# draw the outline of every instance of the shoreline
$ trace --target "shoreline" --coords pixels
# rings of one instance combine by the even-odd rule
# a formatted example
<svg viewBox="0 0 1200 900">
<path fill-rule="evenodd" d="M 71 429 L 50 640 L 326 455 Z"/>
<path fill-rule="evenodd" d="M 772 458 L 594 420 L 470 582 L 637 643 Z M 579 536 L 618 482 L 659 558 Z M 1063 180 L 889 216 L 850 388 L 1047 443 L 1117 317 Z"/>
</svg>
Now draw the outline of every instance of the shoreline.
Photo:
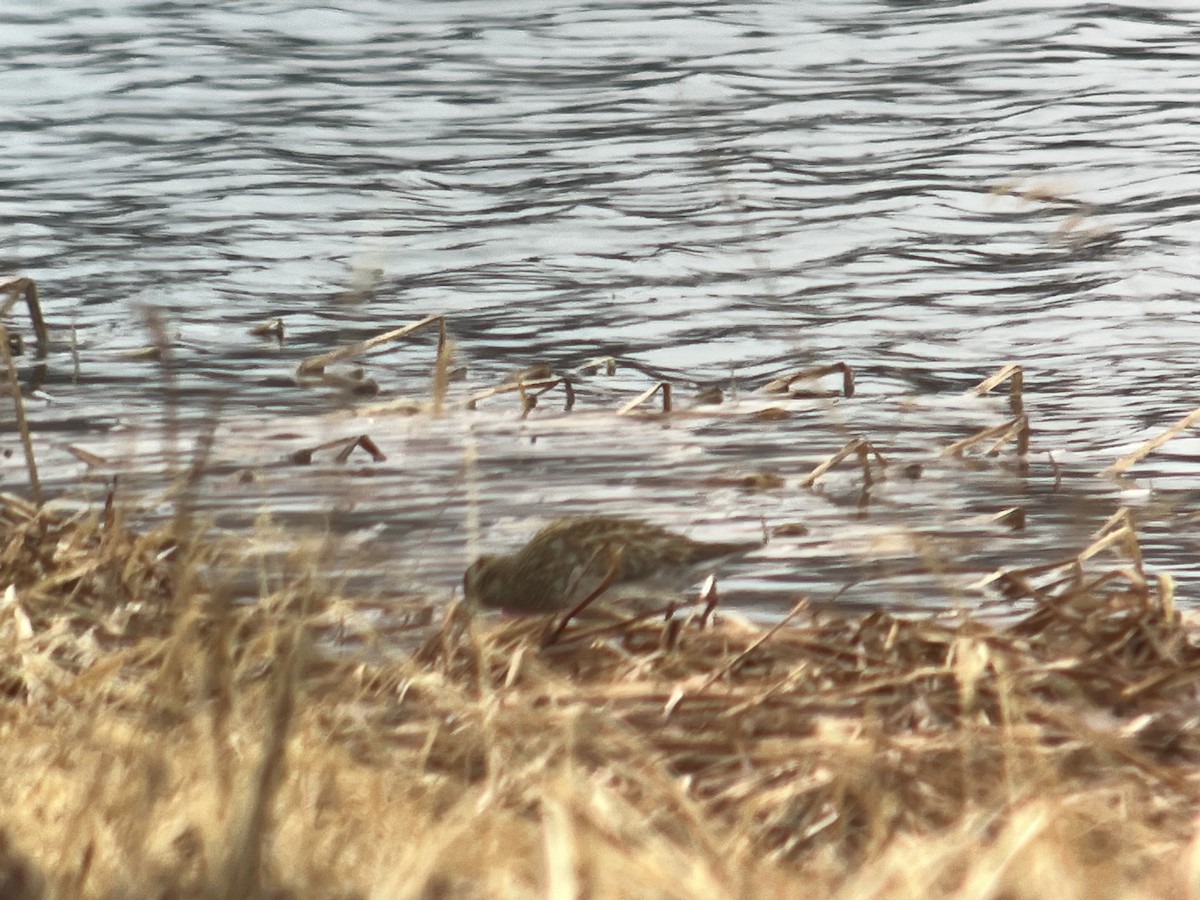
<svg viewBox="0 0 1200 900">
<path fill-rule="evenodd" d="M 1196 882 L 1197 647 L 1191 625 L 1174 608 L 1170 579 L 1141 571 L 1132 528 L 1097 549 L 1082 547 L 1064 576 L 1014 570 L 1007 591 L 1028 591 L 1035 608 L 1010 626 L 814 611 L 799 603 L 789 619 L 766 628 L 729 616 L 701 624 L 698 611 L 606 624 L 574 623 L 550 643 L 546 618 L 482 619 L 453 606 L 416 654 L 387 653 L 396 636 L 360 634 L 352 627 L 354 602 L 326 584 L 312 548 L 295 549 L 308 563 L 287 580 L 272 572 L 257 605 L 234 604 L 213 575 L 239 549 L 177 535 L 169 524 L 142 533 L 125 528 L 116 505 L 66 516 L 4 498 L 0 574 L 6 589 L 0 611 L 1 780 L 11 801 L 1 823 L 0 884 L 23 885 L 24 896 L 457 896 L 1036 896 L 1051 888 L 1079 896 L 1186 896 Z"/>
</svg>

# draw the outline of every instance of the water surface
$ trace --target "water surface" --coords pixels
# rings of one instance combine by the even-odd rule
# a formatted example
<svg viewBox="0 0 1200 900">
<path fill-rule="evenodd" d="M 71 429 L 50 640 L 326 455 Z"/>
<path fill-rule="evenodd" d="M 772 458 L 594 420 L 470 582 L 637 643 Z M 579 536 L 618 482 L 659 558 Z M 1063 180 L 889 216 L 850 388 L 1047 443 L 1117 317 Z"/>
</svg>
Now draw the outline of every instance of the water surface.
<svg viewBox="0 0 1200 900">
<path fill-rule="evenodd" d="M 517 546 L 549 517 L 590 512 L 642 515 L 702 537 L 741 539 L 790 522 L 809 526 L 732 568 L 724 583 L 730 602 L 779 611 L 800 593 L 852 604 L 929 608 L 981 601 L 967 586 L 997 565 L 1076 552 L 1120 505 L 1136 506 L 1148 561 L 1175 574 L 1185 597 L 1197 595 L 1195 438 L 1181 437 L 1118 481 L 1095 473 L 1196 406 L 1194 349 L 1200 342 L 1194 221 L 1200 192 L 1194 100 L 1200 85 L 1200 10 L 1096 3 L 650 3 L 347 2 L 326 10 L 284 0 L 236 0 L 213 7 L 165 2 L 48 3 L 0 12 L 8 52 L 0 63 L 0 270 L 37 279 L 54 339 L 44 372 L 22 364 L 39 453 L 51 491 L 125 470 L 128 493 L 156 515 L 166 392 L 161 364 L 125 355 L 151 342 L 143 309 L 160 309 L 169 325 L 184 437 L 191 441 L 220 397 L 222 425 L 200 499 L 219 525 L 238 532 L 264 508 L 287 526 L 342 536 L 345 565 L 379 591 L 451 590 L 471 552 Z M 361 361 L 383 392 L 370 400 L 290 384 L 301 359 L 435 313 L 445 314 L 465 373 L 444 416 L 353 415 L 368 402 L 430 395 L 431 335 Z M 1032 444 L 1023 466 L 1009 449 L 970 463 L 940 457 L 943 446 L 1010 415 L 1004 398 L 963 398 L 969 387 L 1010 361 L 1024 365 Z M 553 392 L 524 420 L 511 394 L 462 410 L 461 400 L 535 360 L 568 374 L 600 355 L 617 359 L 617 374 L 576 374 L 577 405 L 564 415 Z M 786 401 L 788 418 L 763 420 L 757 388 L 778 373 L 840 360 L 856 371 L 853 398 Z M 893 475 L 865 494 L 854 467 L 840 468 L 811 491 L 797 484 L 822 458 L 859 435 L 893 461 Z M 727 400 L 670 420 L 615 418 L 612 411 L 661 378 L 673 381 L 679 406 L 714 384 Z M 285 454 L 336 435 L 368 432 L 387 459 L 288 465 Z M 0 489 L 24 488 L 18 442 L 10 428 L 0 432 Z M 786 478 L 781 490 L 747 491 L 735 478 L 767 470 Z M 249 327 L 274 316 L 285 322 L 282 345 L 251 336 Z M 991 519 L 1014 505 L 1028 512 L 1023 532 Z M 67 445 L 100 452 L 110 463 L 87 471 Z"/>
</svg>

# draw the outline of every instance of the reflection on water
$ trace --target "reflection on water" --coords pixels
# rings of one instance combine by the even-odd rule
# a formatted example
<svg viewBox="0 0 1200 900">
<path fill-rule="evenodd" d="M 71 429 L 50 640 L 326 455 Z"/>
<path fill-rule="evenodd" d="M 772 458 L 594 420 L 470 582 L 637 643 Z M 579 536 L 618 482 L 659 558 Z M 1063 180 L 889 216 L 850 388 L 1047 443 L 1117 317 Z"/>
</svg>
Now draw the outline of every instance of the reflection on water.
<svg viewBox="0 0 1200 900">
<path fill-rule="evenodd" d="M 56 3 L 0 13 L 9 52 L 0 63 L 0 122 L 9 161 L 0 198 L 0 269 L 37 278 L 55 341 L 44 380 L 28 401 L 51 482 L 70 484 L 83 468 L 65 449 L 72 442 L 146 468 L 156 452 L 165 399 L 160 365 L 125 354 L 150 342 L 138 307 L 155 305 L 168 315 L 184 432 L 195 433 L 221 396 L 223 425 L 202 500 L 227 526 L 241 528 L 264 503 L 281 519 L 349 534 L 348 564 L 385 590 L 408 583 L 448 587 L 460 577 L 474 514 L 486 548 L 517 545 L 550 516 L 592 511 L 644 515 L 704 537 L 755 535 L 779 523 L 806 522 L 808 535 L 777 539 L 730 571 L 725 594 L 779 609 L 801 590 L 820 598 L 859 578 L 841 602 L 925 606 L 978 601 L 964 586 L 999 563 L 1078 549 L 1119 504 L 1137 506 L 1148 556 L 1195 595 L 1194 439 L 1180 438 L 1134 469 L 1128 484 L 1095 476 L 1109 461 L 1196 406 L 1191 350 L 1200 338 L 1193 230 L 1200 193 L 1192 120 L 1196 10 L 1027 4 L 824 4 L 811 11 L 769 1 L 669 6 L 640 2 L 562 5 L 351 2 L 323 11 L 279 0 L 238 0 L 220 6 Z M 524 421 L 512 396 L 440 417 L 350 416 L 366 400 L 286 386 L 302 358 L 444 311 L 468 378 L 454 387 L 456 401 L 536 359 L 566 373 L 603 354 L 618 358 L 617 374 L 579 376 L 576 408 L 563 415 L 550 393 Z M 940 457 L 941 447 L 1007 415 L 1004 399 L 961 397 L 991 370 L 1014 360 L 1025 365 L 1033 444 L 1024 469 L 1008 450 L 974 463 Z M 786 401 L 786 418 L 758 418 L 756 388 L 777 373 L 841 359 L 857 371 L 858 393 L 841 401 Z M 839 468 L 810 491 L 798 479 L 852 437 L 865 436 L 900 469 L 921 462 L 922 478 L 890 477 L 863 496 L 853 467 Z M 385 398 L 428 395 L 430 341 L 416 340 L 365 362 Z M 714 384 L 730 399 L 665 421 L 612 416 L 612 411 L 660 378 L 672 378 L 682 402 Z M 296 468 L 279 462 L 292 448 L 366 431 L 388 458 Z M 15 435 L 0 432 L 0 488 L 24 483 Z M 278 315 L 287 329 L 282 345 L 251 336 L 250 326 Z M 750 491 L 735 479 L 759 471 L 784 476 L 783 489 Z M 1026 530 L 1015 532 L 992 516 L 1014 505 L 1027 508 Z"/>
</svg>

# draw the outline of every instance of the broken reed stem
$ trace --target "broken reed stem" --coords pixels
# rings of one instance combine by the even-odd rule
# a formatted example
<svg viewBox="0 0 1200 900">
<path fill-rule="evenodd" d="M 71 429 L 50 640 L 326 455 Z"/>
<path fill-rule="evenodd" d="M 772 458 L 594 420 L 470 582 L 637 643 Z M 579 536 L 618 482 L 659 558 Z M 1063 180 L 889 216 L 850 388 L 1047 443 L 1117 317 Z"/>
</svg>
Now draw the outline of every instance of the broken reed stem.
<svg viewBox="0 0 1200 900">
<path fill-rule="evenodd" d="M 16 367 L 9 346 L 7 329 L 0 324 L 0 353 L 5 365 L 9 389 L 14 408 L 15 417 L 20 435 L 32 492 L 35 504 L 40 508 L 44 503 L 30 431 L 23 404 L 23 399 L 17 376 Z"/>
<path fill-rule="evenodd" d="M 361 434 L 356 436 L 336 438 L 311 447 L 302 448 L 291 453 L 287 458 L 292 463 L 298 465 L 308 465 L 312 463 L 313 456 L 320 451 L 335 447 L 339 448 L 334 460 L 340 464 L 345 463 L 354 450 L 360 447 L 370 455 L 375 462 L 381 462 L 386 461 L 387 457 L 368 434 Z"/>
<path fill-rule="evenodd" d="M 606 375 L 611 376 L 615 375 L 617 368 L 617 362 L 615 358 L 611 356 L 603 356 L 592 359 L 586 362 L 577 369 L 576 372 L 582 375 L 592 374 L 604 371 Z"/>
<path fill-rule="evenodd" d="M 1083 564 L 1113 546 L 1119 546 L 1132 563 L 1134 577 L 1127 576 L 1132 583 L 1147 584 L 1147 575 L 1136 529 L 1136 520 L 1131 510 L 1121 507 L 1101 526 L 1094 541 L 1075 555 L 1046 563 L 1015 569 L 998 569 L 979 582 L 980 587 L 999 581 L 1028 583 L 1030 578 L 1065 569 L 1070 570 L 1068 574 L 1042 586 L 1039 591 L 1053 590 L 1072 583 L 1074 592 L 1085 592 L 1102 584 L 1114 576 L 1111 572 L 1090 583 L 1083 579 Z"/>
<path fill-rule="evenodd" d="M 855 383 L 853 369 L 843 361 L 809 368 L 773 380 L 761 387 L 764 393 L 786 393 L 795 381 L 819 378 L 829 374 L 842 373 L 842 395 L 847 398 L 853 397 L 855 392 Z"/>
<path fill-rule="evenodd" d="M 1010 425 L 984 453 L 988 456 L 994 456 L 998 454 L 1002 446 L 1010 440 L 1015 434 L 1017 438 L 1017 451 L 1018 455 L 1024 456 L 1028 451 L 1029 433 L 1028 417 L 1021 415 L 1012 421 Z"/>
<path fill-rule="evenodd" d="M 33 279 L 21 275 L 0 282 L 0 290 L 8 293 L 9 299 L 0 309 L 0 318 L 6 315 L 18 296 L 24 296 L 36 336 L 37 358 L 43 358 L 47 355 L 49 347 L 48 329 L 41 310 L 38 289 Z"/>
<path fill-rule="evenodd" d="M 527 414 L 536 404 L 537 399 L 557 386 L 562 386 L 566 397 L 564 409 L 569 412 L 575 404 L 575 391 L 570 379 L 564 376 L 552 376 L 529 381 L 520 380 L 508 381 L 479 392 L 468 398 L 465 405 L 468 410 L 475 410 L 478 402 L 500 394 L 515 392 L 520 396 L 523 416 Z"/>
<path fill-rule="evenodd" d="M 557 640 L 552 644 L 543 643 L 542 650 L 547 653 L 568 653 L 577 648 L 589 646 L 599 638 L 610 637 L 625 633 L 635 626 L 652 620 L 669 618 L 678 606 L 674 601 L 663 606 L 635 614 L 627 618 L 622 618 L 618 621 L 594 627 L 579 626 L 580 630 L 572 631 L 566 640 Z"/>
<path fill-rule="evenodd" d="M 569 411 L 573 408 L 575 402 L 575 394 L 572 382 L 569 377 L 563 376 L 560 380 L 563 387 L 566 398 L 564 410 Z M 547 388 L 541 392 L 542 394 L 551 389 Z"/>
<path fill-rule="evenodd" d="M 1146 456 L 1178 434 L 1190 427 L 1200 418 L 1200 408 L 1197 408 L 1153 438 L 1147 441 L 1103 470 L 1103 474 L 1119 475 Z"/>
<path fill-rule="evenodd" d="M 1000 436 L 988 451 L 988 455 L 994 455 L 1004 443 L 1011 439 L 1013 435 L 1017 434 L 1017 453 L 1024 456 L 1028 452 L 1030 430 L 1027 416 L 1019 415 L 1000 424 L 986 427 L 971 435 L 947 446 L 942 452 L 943 456 L 961 456 L 966 449 L 989 438 Z"/>
<path fill-rule="evenodd" d="M 885 470 L 887 463 L 885 458 L 875 450 L 872 444 L 865 438 L 855 438 L 849 442 L 812 470 L 800 483 L 800 487 L 810 487 L 824 474 L 843 460 L 853 454 L 857 455 L 863 474 L 865 485 L 869 486 L 875 482 L 871 471 L 870 456 L 873 455 L 878 463 L 881 472 Z"/>
<path fill-rule="evenodd" d="M 863 475 L 864 487 L 868 487 L 872 485 L 873 481 L 870 464 L 870 458 L 867 443 L 864 441 L 857 446 L 855 450 Z"/>
<path fill-rule="evenodd" d="M 440 339 L 434 365 L 431 396 L 432 402 L 432 414 L 436 417 L 440 416 L 444 409 L 445 400 L 449 389 L 451 364 L 453 352 L 453 342 Z"/>
<path fill-rule="evenodd" d="M 616 414 L 620 416 L 627 415 L 645 403 L 657 393 L 662 393 L 662 413 L 670 413 L 672 409 L 672 387 L 670 382 L 663 381 L 644 391 L 635 398 L 618 409 Z"/>
<path fill-rule="evenodd" d="M 982 396 L 1006 380 L 1010 381 L 1009 403 L 1014 416 L 1021 416 L 1023 412 L 1023 386 L 1024 376 L 1023 367 L 1018 364 L 1008 364 L 1003 367 L 981 382 L 968 392 L 969 395 Z"/>
<path fill-rule="evenodd" d="M 792 608 L 783 618 L 753 641 L 742 651 L 734 656 L 719 668 L 714 669 L 690 696 L 695 697 L 701 694 L 714 683 L 725 676 L 793 620 L 799 613 L 808 607 L 808 596 L 803 596 L 793 604 Z M 667 715 L 679 706 L 677 700 L 671 707 Z"/>
<path fill-rule="evenodd" d="M 1106 571 L 1090 579 L 1081 581 L 1075 590 L 1082 595 L 1093 595 L 1101 588 L 1119 579 L 1124 579 L 1135 591 L 1149 597 L 1148 582 L 1136 569 L 1124 566 Z"/>
<path fill-rule="evenodd" d="M 1137 535 L 1136 519 L 1132 510 L 1123 506 L 1108 519 L 1098 532 L 1100 538 L 1080 556 L 1081 562 L 1118 540 L 1123 544 L 1126 552 L 1133 561 L 1138 572 L 1144 575 L 1143 560 Z"/>
<path fill-rule="evenodd" d="M 1017 506 L 1002 510 L 991 517 L 991 521 L 996 522 L 1017 531 L 1024 530 L 1026 523 L 1026 511 L 1024 507 Z"/>
<path fill-rule="evenodd" d="M 1175 579 L 1168 573 L 1160 573 L 1155 576 L 1157 584 L 1157 595 L 1160 613 L 1168 622 L 1175 619 Z"/>
<path fill-rule="evenodd" d="M 78 343 L 76 326 L 73 322 L 70 329 L 70 349 L 73 363 L 72 378 L 71 382 L 73 386 L 77 386 L 80 378 L 81 363 Z"/>
<path fill-rule="evenodd" d="M 381 344 L 393 342 L 431 324 L 438 324 L 438 355 L 442 354 L 446 343 L 445 317 L 439 314 L 429 316 L 403 327 L 386 332 L 376 336 L 302 361 L 297 370 L 299 375 L 317 375 L 322 373 L 326 366 L 344 359 L 355 357 Z"/>
</svg>

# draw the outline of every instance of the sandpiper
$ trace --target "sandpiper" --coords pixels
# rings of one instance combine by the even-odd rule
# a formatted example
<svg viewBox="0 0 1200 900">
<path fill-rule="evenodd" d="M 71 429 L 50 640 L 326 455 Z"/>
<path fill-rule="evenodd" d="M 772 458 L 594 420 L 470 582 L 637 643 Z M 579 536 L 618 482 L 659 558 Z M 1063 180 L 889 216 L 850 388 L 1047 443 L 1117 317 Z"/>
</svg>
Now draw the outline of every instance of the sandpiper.
<svg viewBox="0 0 1200 900">
<path fill-rule="evenodd" d="M 548 613 L 571 609 L 594 593 L 610 591 L 622 597 L 650 597 L 677 594 L 715 571 L 722 563 L 763 546 L 761 542 L 700 542 L 643 520 L 603 516 L 587 516 L 554 520 L 541 529 L 524 548 L 513 554 L 480 556 L 464 574 L 464 592 L 467 600 L 486 607 L 524 613 Z"/>
</svg>

